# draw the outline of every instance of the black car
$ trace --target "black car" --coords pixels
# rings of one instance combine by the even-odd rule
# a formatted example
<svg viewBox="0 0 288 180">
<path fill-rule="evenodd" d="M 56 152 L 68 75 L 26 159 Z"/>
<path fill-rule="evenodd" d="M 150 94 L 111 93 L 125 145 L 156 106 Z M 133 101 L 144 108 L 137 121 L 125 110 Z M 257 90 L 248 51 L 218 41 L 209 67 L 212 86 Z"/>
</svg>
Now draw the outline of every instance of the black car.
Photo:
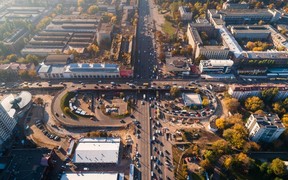
<svg viewBox="0 0 288 180">
<path fill-rule="evenodd" d="M 122 124 L 127 123 L 123 120 L 120 120 L 120 123 L 124 123 Z"/>
</svg>

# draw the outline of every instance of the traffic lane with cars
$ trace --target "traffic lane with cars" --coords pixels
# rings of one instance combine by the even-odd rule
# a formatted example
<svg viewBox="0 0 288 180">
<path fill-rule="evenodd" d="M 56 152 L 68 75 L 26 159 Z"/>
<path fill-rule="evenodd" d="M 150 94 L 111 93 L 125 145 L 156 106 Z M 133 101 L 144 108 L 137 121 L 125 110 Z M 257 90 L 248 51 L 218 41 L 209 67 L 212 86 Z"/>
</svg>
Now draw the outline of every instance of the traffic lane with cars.
<svg viewBox="0 0 288 180">
<path fill-rule="evenodd" d="M 140 124 L 135 127 L 136 130 L 136 134 L 139 134 L 137 142 L 138 146 L 137 144 L 136 155 L 138 151 L 139 153 L 139 159 L 140 165 L 138 168 L 142 175 L 142 179 L 146 179 L 149 180 L 150 178 L 150 170 L 151 168 L 149 158 L 150 160 L 150 150 L 151 152 L 150 145 L 150 131 L 149 112 L 149 107 L 148 103 L 141 104 L 139 100 L 137 104 L 138 108 L 134 114 L 135 119 L 140 122 L 138 123 Z M 137 167 L 137 162 L 136 165 Z"/>
</svg>

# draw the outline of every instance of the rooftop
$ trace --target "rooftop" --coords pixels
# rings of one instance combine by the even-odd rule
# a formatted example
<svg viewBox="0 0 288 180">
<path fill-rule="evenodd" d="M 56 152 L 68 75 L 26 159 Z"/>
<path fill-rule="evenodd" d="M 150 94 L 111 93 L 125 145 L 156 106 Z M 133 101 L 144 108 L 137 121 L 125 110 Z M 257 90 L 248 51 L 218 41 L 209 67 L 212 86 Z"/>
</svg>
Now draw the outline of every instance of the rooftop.
<svg viewBox="0 0 288 180">
<path fill-rule="evenodd" d="M 260 127 L 271 128 L 284 128 L 284 126 L 281 121 L 277 114 L 269 114 L 265 116 L 260 115 L 256 114 L 253 114 L 254 119 L 255 119 Z"/>
<path fill-rule="evenodd" d="M 200 95 L 195 93 L 183 93 L 182 96 L 185 103 L 185 105 L 187 105 L 188 106 L 192 104 L 193 105 L 202 105 L 202 100 Z"/>
<path fill-rule="evenodd" d="M 118 163 L 119 157 L 120 142 L 120 138 L 93 138 L 95 139 L 89 138 L 84 138 L 79 140 L 79 143 L 76 149 L 75 148 L 75 153 L 73 158 L 73 162 L 76 163 Z"/>
<path fill-rule="evenodd" d="M 64 173 L 61 178 L 61 180 L 97 180 L 118 180 L 119 178 L 118 173 L 114 173 L 96 172 L 84 172 L 74 173 L 70 172 L 72 173 Z"/>
<path fill-rule="evenodd" d="M 280 92 L 281 91 L 288 91 L 288 86 L 283 84 L 265 84 L 249 85 L 242 85 L 234 84 L 229 87 L 235 91 L 260 91 L 265 90 L 271 88 L 278 88 Z"/>
<path fill-rule="evenodd" d="M 32 96 L 30 92 L 26 91 L 21 91 L 19 95 L 17 96 L 13 96 L 15 95 L 11 94 L 7 96 L 2 99 L 1 104 L 5 110 L 6 110 L 10 117 L 14 117 L 15 113 L 18 111 L 20 111 L 30 103 L 32 99 Z"/>
<path fill-rule="evenodd" d="M 200 64 L 202 64 L 203 67 L 212 67 L 221 66 L 219 67 L 225 66 L 229 66 L 229 67 L 233 66 L 234 62 L 231 60 L 215 60 L 209 59 L 211 60 L 202 60 L 201 59 Z"/>
</svg>

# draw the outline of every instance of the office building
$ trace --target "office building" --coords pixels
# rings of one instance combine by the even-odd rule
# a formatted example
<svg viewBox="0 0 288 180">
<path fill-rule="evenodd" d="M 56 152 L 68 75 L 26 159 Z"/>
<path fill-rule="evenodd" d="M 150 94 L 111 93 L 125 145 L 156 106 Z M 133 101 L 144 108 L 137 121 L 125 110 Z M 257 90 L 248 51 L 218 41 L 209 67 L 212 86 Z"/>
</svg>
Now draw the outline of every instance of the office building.
<svg viewBox="0 0 288 180">
<path fill-rule="evenodd" d="M 4 143 L 12 134 L 13 130 L 17 123 L 17 122 L 13 116 L 14 114 L 12 112 L 10 113 L 6 111 L 4 107 L 0 103 L 0 145 Z"/>
<path fill-rule="evenodd" d="M 231 60 L 215 60 L 212 59 L 208 60 L 201 60 L 199 66 L 200 72 L 203 73 L 218 73 L 223 74 L 230 73 L 232 65 L 233 67 L 234 62 Z"/>
<path fill-rule="evenodd" d="M 249 137 L 252 141 L 259 142 L 272 142 L 278 138 L 285 130 L 285 128 L 277 114 L 270 114 L 262 116 L 262 115 L 255 114 L 251 114 L 245 126 L 248 129 L 249 133 Z"/>
<path fill-rule="evenodd" d="M 271 33 L 271 31 L 267 28 L 265 26 L 251 25 L 248 26 L 244 25 L 234 25 L 236 26 L 232 26 L 230 30 L 233 36 L 237 39 L 243 39 L 243 38 L 251 40 L 255 39 L 259 40 L 264 39 L 268 39 Z"/>
</svg>

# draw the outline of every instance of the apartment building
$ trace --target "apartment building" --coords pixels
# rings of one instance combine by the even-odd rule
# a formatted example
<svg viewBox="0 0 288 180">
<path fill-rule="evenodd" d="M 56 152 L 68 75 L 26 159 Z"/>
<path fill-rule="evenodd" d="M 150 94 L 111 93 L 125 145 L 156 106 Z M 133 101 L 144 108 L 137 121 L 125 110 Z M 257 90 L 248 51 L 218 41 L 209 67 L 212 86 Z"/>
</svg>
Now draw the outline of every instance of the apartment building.
<svg viewBox="0 0 288 180">
<path fill-rule="evenodd" d="M 251 114 L 245 126 L 248 129 L 249 133 L 249 137 L 252 141 L 259 142 L 272 142 L 278 138 L 285 130 L 285 128 L 277 114 L 270 114 L 262 116 L 262 115 L 255 114 Z"/>
<path fill-rule="evenodd" d="M 261 96 L 261 91 L 271 88 L 278 88 L 278 93 L 275 97 L 274 99 L 277 100 L 284 99 L 288 97 L 288 86 L 279 84 L 275 84 L 271 85 L 272 84 L 266 84 L 248 85 L 240 85 L 234 84 L 229 87 L 228 92 L 233 98 L 240 99 L 246 99 L 247 97 L 256 96 Z"/>
<path fill-rule="evenodd" d="M 194 12 L 191 12 L 190 8 L 185 6 L 179 6 L 178 11 L 179 9 L 181 20 L 184 21 L 190 21 L 192 19 L 193 13 Z"/>
<path fill-rule="evenodd" d="M 201 60 L 199 65 L 199 69 L 201 73 L 218 73 L 223 74 L 230 73 L 232 65 L 233 67 L 234 62 L 231 60 L 215 60 L 212 59 L 208 60 Z"/>
</svg>

